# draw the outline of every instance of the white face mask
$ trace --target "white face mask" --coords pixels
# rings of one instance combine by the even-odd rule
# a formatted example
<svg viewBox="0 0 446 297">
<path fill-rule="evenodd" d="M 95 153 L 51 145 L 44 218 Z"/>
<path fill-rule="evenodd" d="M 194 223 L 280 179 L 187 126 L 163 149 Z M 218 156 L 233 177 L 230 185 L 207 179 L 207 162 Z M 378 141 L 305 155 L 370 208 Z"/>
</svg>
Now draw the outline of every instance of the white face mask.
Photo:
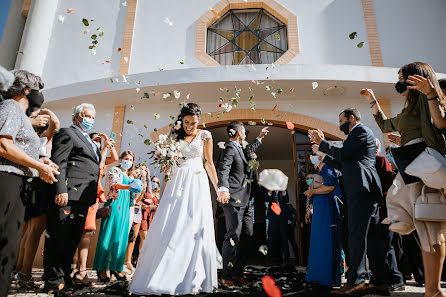
<svg viewBox="0 0 446 297">
<path fill-rule="evenodd" d="M 314 165 L 318 166 L 320 162 L 319 158 L 317 157 L 319 156 L 312 156 L 314 155 L 310 156 L 311 163 Z"/>
</svg>

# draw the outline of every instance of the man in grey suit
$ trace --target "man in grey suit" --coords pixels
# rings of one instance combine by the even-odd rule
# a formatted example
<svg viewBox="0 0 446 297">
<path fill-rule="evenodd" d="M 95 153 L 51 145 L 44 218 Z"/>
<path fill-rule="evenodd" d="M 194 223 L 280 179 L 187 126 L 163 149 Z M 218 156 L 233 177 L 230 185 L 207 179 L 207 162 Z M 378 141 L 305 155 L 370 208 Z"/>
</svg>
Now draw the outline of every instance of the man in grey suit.
<svg viewBox="0 0 446 297">
<path fill-rule="evenodd" d="M 253 222 L 252 213 L 249 205 L 252 177 L 253 172 L 248 169 L 248 160 L 253 153 L 260 147 L 263 137 L 267 135 L 268 131 L 267 127 L 263 128 L 256 140 L 244 149 L 242 145 L 245 140 L 246 136 L 244 125 L 240 122 L 234 121 L 227 125 L 227 131 L 229 138 L 229 142 L 225 145 L 225 149 L 221 155 L 218 170 L 219 187 L 217 200 L 222 203 L 225 216 L 227 231 L 223 245 L 223 267 L 222 284 L 227 287 L 233 287 L 237 284 L 248 285 L 251 283 L 243 279 L 243 271 L 246 261 L 247 255 L 245 238 L 253 235 Z"/>
</svg>

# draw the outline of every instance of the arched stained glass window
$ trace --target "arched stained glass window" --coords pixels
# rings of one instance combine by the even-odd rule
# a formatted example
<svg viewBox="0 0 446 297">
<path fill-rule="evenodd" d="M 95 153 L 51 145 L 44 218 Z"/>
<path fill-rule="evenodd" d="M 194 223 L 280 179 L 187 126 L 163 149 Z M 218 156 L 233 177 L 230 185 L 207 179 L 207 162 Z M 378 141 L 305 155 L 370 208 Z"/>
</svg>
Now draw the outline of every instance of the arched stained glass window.
<svg viewBox="0 0 446 297">
<path fill-rule="evenodd" d="M 263 9 L 248 9 L 244 10 L 231 10 L 226 13 L 216 22 L 209 27 L 207 31 L 207 53 L 219 63 L 223 65 L 258 64 L 269 64 L 275 62 L 280 56 L 286 52 L 288 47 L 287 42 L 286 25 Z"/>
</svg>

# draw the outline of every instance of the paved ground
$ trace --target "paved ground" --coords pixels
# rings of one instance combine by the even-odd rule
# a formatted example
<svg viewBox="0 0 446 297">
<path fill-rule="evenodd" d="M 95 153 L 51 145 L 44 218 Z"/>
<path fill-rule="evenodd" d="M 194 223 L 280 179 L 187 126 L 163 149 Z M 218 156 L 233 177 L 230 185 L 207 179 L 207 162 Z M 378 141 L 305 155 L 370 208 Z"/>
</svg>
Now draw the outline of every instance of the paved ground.
<svg viewBox="0 0 446 297">
<path fill-rule="evenodd" d="M 200 294 L 200 296 L 223 296 L 227 297 L 232 296 L 266 296 L 261 283 L 261 278 L 265 275 L 270 275 L 275 278 L 277 284 L 282 290 L 283 296 L 314 297 L 320 297 L 331 296 L 328 290 L 318 287 L 307 286 L 304 282 L 304 270 L 299 268 L 296 271 L 293 267 L 283 268 L 273 267 L 269 268 L 259 267 L 248 267 L 246 277 L 254 282 L 251 287 L 241 287 L 234 290 L 227 290 L 219 289 L 215 292 L 211 294 Z M 89 288 L 76 287 L 76 291 L 73 291 L 73 296 L 79 296 L 88 295 L 89 297 L 98 296 L 131 296 L 127 291 L 127 282 L 121 282 L 113 281 L 108 284 L 97 283 L 95 287 Z M 8 296 L 26 297 L 31 296 L 52 296 L 51 292 L 43 292 L 43 283 L 41 279 L 42 274 L 42 270 L 34 270 L 33 274 L 35 281 L 36 287 L 32 289 L 28 289 L 20 288 L 14 281 Z M 404 291 L 396 292 L 392 292 L 392 296 L 423 297 L 424 289 L 413 286 L 414 282 L 409 281 Z M 88 274 L 91 279 L 97 281 L 96 275 L 96 271 L 89 271 Z M 374 295 L 367 296 L 374 297 Z"/>
</svg>

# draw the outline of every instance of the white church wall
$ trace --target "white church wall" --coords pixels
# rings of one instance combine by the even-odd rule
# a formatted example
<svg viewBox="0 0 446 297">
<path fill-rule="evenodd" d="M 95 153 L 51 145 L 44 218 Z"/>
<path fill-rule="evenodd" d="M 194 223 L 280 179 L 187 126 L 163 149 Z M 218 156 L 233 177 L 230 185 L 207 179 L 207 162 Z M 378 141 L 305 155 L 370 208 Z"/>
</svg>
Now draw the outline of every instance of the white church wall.
<svg viewBox="0 0 446 297">
<path fill-rule="evenodd" d="M 427 62 L 438 72 L 446 72 L 445 43 L 445 35 L 443 30 L 446 26 L 446 1 L 442 0 L 419 1 L 417 0 L 398 0 L 388 1 L 374 0 L 377 27 L 380 40 L 384 66 L 398 68 L 410 62 L 419 61 Z"/>
<path fill-rule="evenodd" d="M 194 55 L 195 45 L 195 21 L 215 4 L 218 0 L 196 0 L 184 6 L 182 0 L 166 0 L 161 2 L 143 1 L 138 2 L 134 36 L 132 48 L 132 58 L 130 66 L 130 73 L 136 73 L 166 69 L 205 67 Z M 366 35 L 361 1 L 332 0 L 312 1 L 278 0 L 278 2 L 295 14 L 298 20 L 300 54 L 290 63 L 295 64 L 330 64 L 371 65 L 368 47 L 360 49 L 356 47 L 358 40 L 349 40 L 348 35 L 355 30 L 364 39 Z M 163 21 L 166 16 L 174 24 L 171 26 Z"/>
<path fill-rule="evenodd" d="M 112 76 L 118 74 L 121 53 L 116 50 L 122 46 L 123 33 L 126 17 L 127 7 L 123 6 L 121 0 L 65 0 L 59 2 L 56 14 L 64 16 L 63 24 L 55 21 L 47 55 L 44 69 L 43 78 L 47 88 Z M 101 28 L 104 33 L 103 37 L 97 36 L 98 43 L 96 50 L 96 55 L 92 55 L 88 48 L 92 43 L 91 34 L 99 34 L 97 28 Z M 67 8 L 74 8 L 75 12 L 71 14 L 66 14 Z M 88 27 L 81 22 L 84 17 L 90 22 Z M 86 29 L 91 31 L 87 34 L 80 33 Z"/>
</svg>

